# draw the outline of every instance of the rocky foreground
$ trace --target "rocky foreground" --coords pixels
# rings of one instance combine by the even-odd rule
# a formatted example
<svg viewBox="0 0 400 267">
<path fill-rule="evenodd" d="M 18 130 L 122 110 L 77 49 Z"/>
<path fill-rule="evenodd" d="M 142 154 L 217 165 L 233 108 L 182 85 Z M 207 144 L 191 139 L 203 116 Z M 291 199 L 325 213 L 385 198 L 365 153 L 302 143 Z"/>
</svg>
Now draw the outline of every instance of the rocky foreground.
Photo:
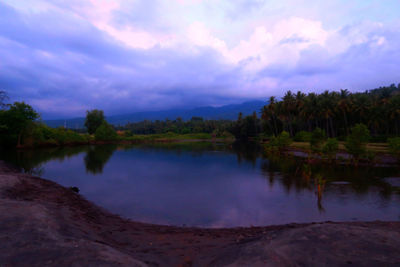
<svg viewBox="0 0 400 267">
<path fill-rule="evenodd" d="M 0 266 L 193 266 L 342 266 L 346 265 L 363 266 L 400 266 L 400 222 L 370 222 L 293 224 L 278 226 L 224 229 L 211 229 L 185 228 L 137 223 L 109 213 L 86 200 L 78 194 L 53 182 L 21 173 L 0 161 Z"/>
</svg>

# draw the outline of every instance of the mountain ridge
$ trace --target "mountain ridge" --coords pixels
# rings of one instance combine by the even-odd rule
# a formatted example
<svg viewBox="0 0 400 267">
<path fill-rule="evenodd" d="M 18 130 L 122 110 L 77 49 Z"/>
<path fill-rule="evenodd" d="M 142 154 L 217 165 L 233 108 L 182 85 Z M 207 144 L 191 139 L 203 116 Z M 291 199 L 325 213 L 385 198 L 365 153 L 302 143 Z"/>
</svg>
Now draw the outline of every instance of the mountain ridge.
<svg viewBox="0 0 400 267">
<path fill-rule="evenodd" d="M 111 124 L 116 125 L 124 125 L 130 122 L 131 123 L 139 122 L 144 120 L 148 120 L 152 121 L 157 120 L 163 120 L 167 119 L 174 120 L 179 117 L 186 121 L 191 119 L 193 117 L 201 117 L 206 120 L 219 120 L 217 119 L 235 120 L 240 112 L 242 112 L 244 116 L 252 114 L 255 110 L 259 114 L 262 107 L 268 104 L 267 101 L 255 100 L 241 103 L 242 104 L 231 104 L 218 107 L 206 106 L 189 109 L 174 109 L 155 111 L 148 111 L 117 115 L 106 116 L 106 120 Z M 85 117 L 78 117 L 76 118 L 66 119 L 44 120 L 45 125 L 52 127 L 68 126 L 66 127 L 75 129 L 84 128 Z"/>
</svg>

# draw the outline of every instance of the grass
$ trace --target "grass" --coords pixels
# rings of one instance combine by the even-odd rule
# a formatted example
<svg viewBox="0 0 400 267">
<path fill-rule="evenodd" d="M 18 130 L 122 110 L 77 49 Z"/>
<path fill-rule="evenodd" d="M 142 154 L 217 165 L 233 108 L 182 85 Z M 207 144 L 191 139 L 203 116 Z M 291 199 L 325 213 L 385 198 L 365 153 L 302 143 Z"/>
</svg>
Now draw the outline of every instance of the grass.
<svg viewBox="0 0 400 267">
<path fill-rule="evenodd" d="M 212 139 L 212 138 L 211 134 L 204 133 L 186 134 L 181 134 L 167 133 L 165 134 L 160 134 L 140 135 L 134 135 L 130 137 L 124 138 L 123 139 L 131 141 L 162 141 L 169 140 L 167 141 L 174 140 L 199 140 L 197 139 L 203 140 Z"/>
<path fill-rule="evenodd" d="M 367 145 L 367 149 L 370 151 L 377 153 L 389 153 L 388 144 L 386 143 L 368 143 Z M 307 142 L 293 142 L 290 146 L 290 147 L 304 150 L 308 150 L 310 147 L 309 143 Z M 346 150 L 344 144 L 345 143 L 341 141 L 340 143 L 339 141 L 339 150 L 343 151 Z"/>
</svg>

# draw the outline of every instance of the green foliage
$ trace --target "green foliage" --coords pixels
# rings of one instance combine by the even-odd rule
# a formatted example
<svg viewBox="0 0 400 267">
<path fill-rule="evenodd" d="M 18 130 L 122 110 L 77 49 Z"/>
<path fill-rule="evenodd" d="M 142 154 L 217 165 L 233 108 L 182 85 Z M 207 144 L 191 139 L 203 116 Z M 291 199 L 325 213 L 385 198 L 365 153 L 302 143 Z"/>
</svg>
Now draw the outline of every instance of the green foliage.
<svg viewBox="0 0 400 267">
<path fill-rule="evenodd" d="M 211 139 L 212 137 L 210 134 L 206 133 L 183 134 L 177 134 L 170 132 L 168 133 L 162 134 L 158 134 L 138 135 L 134 135 L 128 138 L 127 139 L 127 140 L 132 141 L 155 141 L 172 140 L 176 140 L 197 139 L 202 139 L 206 140 L 207 139 Z"/>
<path fill-rule="evenodd" d="M 118 136 L 116 132 L 112 126 L 105 121 L 102 122 L 102 123 L 97 129 L 95 133 L 95 139 L 99 141 L 109 141 L 116 140 Z"/>
<path fill-rule="evenodd" d="M 234 135 L 236 139 L 241 140 L 246 140 L 249 138 L 253 138 L 257 136 L 260 132 L 261 126 L 261 124 L 255 113 L 251 116 L 246 116 L 244 119 L 240 113 L 237 121 L 230 130 L 230 132 Z"/>
<path fill-rule="evenodd" d="M 88 143 L 89 139 L 87 135 L 77 133 L 71 130 L 65 129 L 62 127 L 56 128 L 52 128 L 40 123 L 36 123 L 31 125 L 24 135 L 23 146 L 50 146 L 63 145 L 84 144 Z"/>
<path fill-rule="evenodd" d="M 394 137 L 396 138 L 392 138 L 388 139 L 389 150 L 399 161 L 400 163 L 400 137 Z"/>
<path fill-rule="evenodd" d="M 125 130 L 123 134 L 124 137 L 129 137 L 133 136 L 133 135 L 132 131 L 129 130 Z"/>
<path fill-rule="evenodd" d="M 158 120 L 153 121 L 145 120 L 140 122 L 130 123 L 124 126 L 117 127 L 118 130 L 127 130 L 131 131 L 135 135 L 145 135 L 164 134 L 168 132 L 173 132 L 180 135 L 202 133 L 207 133 L 211 134 L 215 131 L 218 132 L 218 136 L 226 131 L 231 131 L 233 122 L 228 120 L 205 120 L 200 117 L 193 117 L 192 119 L 187 121 L 183 121 L 180 117 L 175 120 L 171 120 L 167 119 L 162 121 Z"/>
<path fill-rule="evenodd" d="M 304 131 L 301 131 L 297 133 L 294 137 L 294 141 L 299 142 L 310 142 L 312 133 Z"/>
<path fill-rule="evenodd" d="M 13 104 L 8 106 L 8 110 L 0 110 L 0 129 L 1 141 L 9 145 L 21 145 L 21 141 L 23 133 L 30 127 L 35 120 L 39 118 L 39 114 L 29 105 L 23 102 L 16 102 Z"/>
<path fill-rule="evenodd" d="M 87 113 L 85 123 L 86 124 L 84 124 L 90 134 L 94 134 L 96 131 L 102 124 L 105 120 L 104 113 L 102 110 L 93 109 L 95 110 L 87 111 Z"/>
<path fill-rule="evenodd" d="M 357 124 L 351 129 L 351 133 L 346 139 L 345 146 L 348 153 L 352 155 L 354 159 L 358 160 L 360 157 L 366 154 L 366 145 L 368 142 L 370 138 L 370 134 L 368 128 L 363 124 Z"/>
<path fill-rule="evenodd" d="M 267 144 L 267 149 L 272 150 L 276 150 L 280 152 L 289 147 L 292 142 L 292 140 L 289 133 L 285 131 L 283 131 L 276 137 L 272 137 L 268 145 Z"/>
<path fill-rule="evenodd" d="M 338 152 L 339 144 L 337 140 L 338 139 L 332 138 L 328 138 L 322 149 L 322 152 L 327 155 L 329 159 L 331 159 L 336 156 L 337 152 Z"/>
<path fill-rule="evenodd" d="M 301 131 L 312 131 L 318 127 L 324 130 L 327 136 L 332 138 L 342 136 L 346 136 L 350 133 L 350 129 L 360 122 L 368 126 L 374 134 L 373 138 L 377 141 L 386 141 L 386 136 L 400 136 L 400 87 L 393 84 L 389 86 L 358 93 L 351 93 L 346 90 L 341 90 L 337 92 L 310 93 L 306 95 L 301 92 L 293 93 L 288 91 L 279 102 L 274 97 L 270 97 L 269 104 L 262 109 L 262 117 L 264 129 L 269 133 L 276 135 L 283 130 L 289 131 L 291 136 L 295 136 L 296 141 L 300 139 L 296 134 Z"/>
<path fill-rule="evenodd" d="M 315 128 L 311 135 L 310 141 L 310 147 L 313 152 L 320 152 L 322 148 L 322 143 L 323 145 L 325 138 L 326 140 L 325 132 L 321 130 L 323 129 L 317 128 Z"/>
<path fill-rule="evenodd" d="M 373 163 L 375 161 L 376 157 L 376 153 L 374 151 L 368 150 L 367 150 L 365 154 L 365 157 L 368 162 Z"/>
</svg>

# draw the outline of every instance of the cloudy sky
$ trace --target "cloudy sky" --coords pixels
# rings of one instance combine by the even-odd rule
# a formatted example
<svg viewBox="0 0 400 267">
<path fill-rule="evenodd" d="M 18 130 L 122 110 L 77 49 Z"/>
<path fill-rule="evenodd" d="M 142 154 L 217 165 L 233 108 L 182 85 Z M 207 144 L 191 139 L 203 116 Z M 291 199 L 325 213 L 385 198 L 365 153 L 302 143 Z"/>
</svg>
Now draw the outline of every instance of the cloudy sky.
<svg viewBox="0 0 400 267">
<path fill-rule="evenodd" d="M 86 109 L 99 108 L 105 110 L 106 115 L 181 107 L 238 103 L 253 99 L 265 99 L 271 95 L 281 96 L 287 89 L 307 91 L 337 90 L 345 87 L 353 91 L 368 89 L 400 82 L 400 1 L 392 0 L 171 0 L 1 0 L 0 5 L 0 89 L 7 91 L 13 101 L 26 101 L 42 113 L 42 118 L 60 118 L 84 116 Z"/>
</svg>

